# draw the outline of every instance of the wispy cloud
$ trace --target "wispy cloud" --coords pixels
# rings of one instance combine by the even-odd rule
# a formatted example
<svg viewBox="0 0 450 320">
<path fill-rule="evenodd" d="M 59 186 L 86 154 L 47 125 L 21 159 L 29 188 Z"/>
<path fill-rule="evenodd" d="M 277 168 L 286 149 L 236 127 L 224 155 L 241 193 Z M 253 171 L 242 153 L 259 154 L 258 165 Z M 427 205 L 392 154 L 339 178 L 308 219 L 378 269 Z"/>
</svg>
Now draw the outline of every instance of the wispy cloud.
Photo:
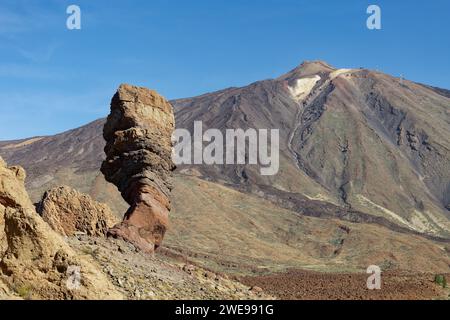
<svg viewBox="0 0 450 320">
<path fill-rule="evenodd" d="M 30 62 L 37 63 L 44 63 L 50 61 L 59 45 L 50 40 L 44 41 L 38 45 L 34 42 L 39 34 L 42 39 L 46 39 L 45 34 L 52 30 L 62 21 L 61 17 L 65 12 L 58 13 L 47 6 L 43 6 L 36 2 L 32 2 L 28 1 L 24 2 L 19 0 L 15 1 L 2 0 L 0 7 L 0 44 L 3 51 L 15 51 L 18 55 Z"/>
<path fill-rule="evenodd" d="M 12 5 L 0 4 L 0 36 L 9 38 L 13 38 L 21 34 L 42 30 L 54 23 L 55 19 L 55 15 L 49 11 L 45 11 L 40 7 L 33 7 L 29 4 L 20 6 Z"/>
<path fill-rule="evenodd" d="M 34 63 L 45 63 L 50 61 L 59 46 L 57 43 L 51 43 L 47 45 L 37 48 L 30 49 L 20 48 L 16 48 L 17 52 L 24 58 Z"/>
<path fill-rule="evenodd" d="M 59 73 L 50 71 L 47 69 L 34 66 L 18 64 L 0 64 L 0 78 L 13 78 L 20 79 L 43 80 L 51 80 L 66 79 L 68 76 L 64 77 Z"/>
<path fill-rule="evenodd" d="M 29 26 L 23 16 L 17 13 L 15 13 L 3 7 L 0 7 L 0 35 L 10 35 L 20 33 L 29 30 Z"/>
</svg>

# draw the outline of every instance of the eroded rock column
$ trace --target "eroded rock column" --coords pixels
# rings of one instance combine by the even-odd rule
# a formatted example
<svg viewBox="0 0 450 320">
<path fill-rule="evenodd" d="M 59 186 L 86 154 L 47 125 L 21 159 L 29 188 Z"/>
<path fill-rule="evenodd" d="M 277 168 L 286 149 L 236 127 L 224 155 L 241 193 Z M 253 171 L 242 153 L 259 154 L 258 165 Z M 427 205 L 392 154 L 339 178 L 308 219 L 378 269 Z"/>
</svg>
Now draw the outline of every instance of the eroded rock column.
<svg viewBox="0 0 450 320">
<path fill-rule="evenodd" d="M 175 166 L 171 159 L 172 149 L 171 137 L 174 129 L 174 116 L 172 107 L 168 101 L 154 91 L 144 88 L 124 84 L 119 87 L 111 102 L 111 112 L 106 121 L 103 134 L 106 141 L 105 151 L 106 159 L 102 165 L 101 171 L 105 176 L 106 180 L 116 185 L 124 198 L 130 206 L 122 222 L 109 230 L 108 235 L 115 237 L 119 237 L 132 243 L 138 248 L 146 252 L 153 252 L 161 243 L 168 225 L 168 218 L 170 207 L 171 176 Z"/>
</svg>

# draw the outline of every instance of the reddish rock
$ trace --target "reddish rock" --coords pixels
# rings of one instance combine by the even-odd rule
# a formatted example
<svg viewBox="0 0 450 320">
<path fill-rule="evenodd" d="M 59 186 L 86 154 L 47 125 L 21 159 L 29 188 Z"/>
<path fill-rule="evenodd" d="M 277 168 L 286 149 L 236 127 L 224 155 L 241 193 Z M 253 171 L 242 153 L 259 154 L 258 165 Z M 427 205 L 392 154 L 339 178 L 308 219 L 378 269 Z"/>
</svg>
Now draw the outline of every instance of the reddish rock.
<svg viewBox="0 0 450 320">
<path fill-rule="evenodd" d="M 260 293 L 264 290 L 260 287 L 256 286 L 252 286 L 250 289 L 250 291 L 257 293 Z"/>
<path fill-rule="evenodd" d="M 171 137 L 174 129 L 174 117 L 172 107 L 168 101 L 154 91 L 125 84 L 121 85 L 111 101 L 111 112 L 105 124 L 103 134 L 106 141 L 105 153 L 106 159 L 102 165 L 101 171 L 105 176 L 106 180 L 115 184 L 130 207 L 126 213 L 123 222 L 108 231 L 110 236 L 122 238 L 134 244 L 137 248 L 150 253 L 160 246 L 168 225 L 168 219 L 170 208 L 171 174 L 175 167 L 171 159 L 172 149 Z"/>
</svg>

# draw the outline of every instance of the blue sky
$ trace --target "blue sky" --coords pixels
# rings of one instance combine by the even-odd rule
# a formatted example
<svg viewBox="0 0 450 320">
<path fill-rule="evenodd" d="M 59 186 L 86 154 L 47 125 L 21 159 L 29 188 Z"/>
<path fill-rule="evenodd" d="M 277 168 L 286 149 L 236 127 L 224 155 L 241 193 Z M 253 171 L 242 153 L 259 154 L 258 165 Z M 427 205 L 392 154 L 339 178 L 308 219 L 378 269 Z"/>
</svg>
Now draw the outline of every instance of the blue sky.
<svg viewBox="0 0 450 320">
<path fill-rule="evenodd" d="M 0 140 L 19 138 L 56 133 L 79 126 L 108 114 L 110 98 L 120 83 L 126 82 L 155 89 L 170 99 L 192 96 L 232 86 L 241 86 L 258 80 L 276 77 L 290 70 L 305 60 L 324 60 L 337 67 L 365 67 L 379 70 L 416 81 L 450 89 L 450 0 L 420 1 L 378 1 L 351 0 L 341 1 L 261 0 L 256 1 L 234 0 L 193 0 L 189 1 L 135 0 L 124 1 L 106 0 L 43 0 L 0 0 Z M 366 29 L 366 10 L 369 4 L 378 4 L 382 11 L 382 30 L 373 31 Z M 67 30 L 66 25 L 66 7 L 72 3 L 81 7 L 81 30 Z"/>
</svg>

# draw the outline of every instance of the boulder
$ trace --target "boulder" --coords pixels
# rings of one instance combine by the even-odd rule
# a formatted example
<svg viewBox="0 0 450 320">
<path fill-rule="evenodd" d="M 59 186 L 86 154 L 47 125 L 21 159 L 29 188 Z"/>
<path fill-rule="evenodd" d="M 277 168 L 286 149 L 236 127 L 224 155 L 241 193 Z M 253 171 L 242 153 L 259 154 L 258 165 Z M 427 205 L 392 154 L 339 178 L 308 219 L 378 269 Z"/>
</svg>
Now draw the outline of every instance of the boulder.
<svg viewBox="0 0 450 320">
<path fill-rule="evenodd" d="M 171 159 L 172 151 L 172 145 L 171 138 L 175 124 L 172 106 L 167 100 L 154 91 L 144 88 L 124 84 L 119 87 L 111 102 L 111 111 L 104 126 L 103 135 L 106 142 L 105 150 L 106 158 L 102 165 L 101 170 L 107 180 L 117 186 L 123 197 L 130 206 L 129 210 L 125 213 L 124 220 L 109 231 L 109 235 L 122 238 L 132 243 L 142 251 L 150 253 L 160 246 L 168 225 L 168 219 L 170 208 L 170 192 L 172 188 L 171 177 L 175 166 Z"/>
<path fill-rule="evenodd" d="M 118 220 L 107 205 L 93 200 L 89 195 L 83 194 L 67 186 L 61 186 L 52 189 L 46 192 L 41 201 L 37 206 L 37 211 L 53 230 L 64 236 L 72 236 L 79 232 L 92 236 L 105 236 L 108 229 L 118 222 Z"/>
</svg>

